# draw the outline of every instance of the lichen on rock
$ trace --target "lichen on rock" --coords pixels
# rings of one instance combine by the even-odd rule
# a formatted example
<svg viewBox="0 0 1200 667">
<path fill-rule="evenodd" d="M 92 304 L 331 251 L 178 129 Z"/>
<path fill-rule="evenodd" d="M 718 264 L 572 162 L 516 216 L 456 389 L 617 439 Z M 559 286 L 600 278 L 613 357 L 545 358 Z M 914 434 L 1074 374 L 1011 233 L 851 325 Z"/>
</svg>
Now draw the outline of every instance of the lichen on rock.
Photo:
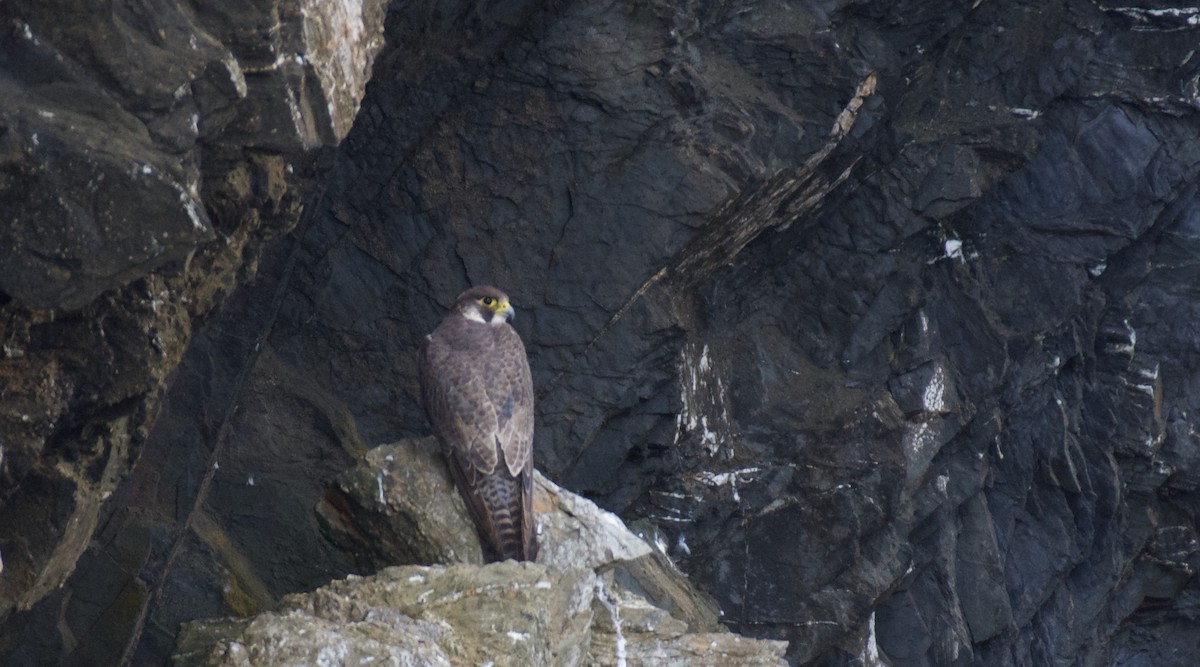
<svg viewBox="0 0 1200 667">
<path fill-rule="evenodd" d="M 752 640 L 719 629 L 716 607 L 668 561 L 626 528 L 620 519 L 536 474 L 535 501 L 541 549 L 537 563 L 505 562 L 481 566 L 479 539 L 431 438 L 382 445 L 369 451 L 356 467 L 339 477 L 317 508 L 326 530 L 348 547 L 367 551 L 371 564 L 398 563 L 429 556 L 444 564 L 382 567 L 376 575 L 338 580 L 311 593 L 284 597 L 280 609 L 243 621 L 196 621 L 185 626 L 175 657 L 176 664 L 201 666 L 276 665 L 295 660 L 313 662 L 334 646 L 342 664 L 373 658 L 423 655 L 431 664 L 560 665 L 676 665 L 685 662 L 737 665 L 781 665 L 786 643 Z M 379 620 L 399 618 L 394 628 L 380 637 Z"/>
</svg>

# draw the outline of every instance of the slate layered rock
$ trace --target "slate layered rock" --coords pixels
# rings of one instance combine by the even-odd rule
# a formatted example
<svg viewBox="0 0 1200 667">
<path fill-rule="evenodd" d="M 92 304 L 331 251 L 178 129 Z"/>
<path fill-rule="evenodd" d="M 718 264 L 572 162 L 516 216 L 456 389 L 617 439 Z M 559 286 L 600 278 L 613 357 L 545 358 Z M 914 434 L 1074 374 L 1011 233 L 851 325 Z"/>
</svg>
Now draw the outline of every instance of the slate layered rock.
<svg viewBox="0 0 1200 667">
<path fill-rule="evenodd" d="M 695 664 L 719 664 L 733 667 L 750 666 L 785 665 L 786 642 L 751 639 L 727 632 L 688 632 L 686 624 L 639 597 L 618 589 L 599 588 L 593 605 L 596 621 L 589 650 L 588 664 L 598 666 L 626 664 L 668 667 L 672 665 Z"/>
<path fill-rule="evenodd" d="M 296 287 L 298 313 L 272 340 L 297 368 L 329 363 L 335 394 L 359 397 L 355 410 L 374 435 L 420 430 L 411 351 L 446 299 L 468 282 L 501 282 L 519 303 L 542 403 L 540 460 L 555 477 L 628 515 L 652 518 L 680 563 L 710 585 L 735 628 L 793 638 L 791 659 L 802 663 L 871 654 L 895 661 L 1028 660 L 1028 637 L 1053 636 L 1058 654 L 1102 655 L 1118 625 L 1167 575 L 1122 584 L 1120 563 L 1136 562 L 1157 530 L 1188 531 L 1148 496 L 1190 477 L 1186 398 L 1168 429 L 1170 394 L 1155 364 L 1189 349 L 1186 337 L 1156 324 L 1163 357 L 1146 356 L 1147 331 L 1136 324 L 1189 301 L 1166 277 L 1130 292 L 1154 262 L 1187 254 L 1195 159 L 1184 32 L 1162 14 L 1070 4 L 1043 17 L 1004 7 L 912 3 L 821 12 L 761 5 L 747 11 L 516 7 L 514 12 L 472 15 L 495 39 L 470 52 L 459 71 L 418 67 L 456 44 L 419 33 L 438 22 L 414 8 L 394 28 L 407 56 L 388 56 L 391 83 L 377 88 L 381 106 L 351 143 L 360 152 L 332 182 L 330 212 L 307 250 L 312 269 Z M 329 328 L 317 355 L 307 352 L 310 320 Z M 360 349 L 396 364 L 362 366 Z M 1180 573 L 1195 555 L 1174 551 Z M 1148 136 L 1170 137 L 1162 150 Z"/>
<path fill-rule="evenodd" d="M 497 282 L 515 299 L 539 394 L 539 463 L 553 478 L 627 517 L 655 520 L 672 555 L 714 593 L 733 628 L 790 639 L 790 660 L 843 665 L 863 654 L 900 664 L 1029 664 L 1052 659 L 1100 661 L 1159 618 L 1145 592 L 1177 580 L 1145 562 L 1157 534 L 1194 531 L 1192 431 L 1193 337 L 1174 314 L 1190 312 L 1197 144 L 1191 26 L 1170 13 L 1069 2 L 1042 13 L 1011 5 L 903 2 L 816 10 L 796 5 L 534 7 L 474 16 L 497 40 L 471 51 L 453 77 L 412 65 L 443 52 L 416 28 L 439 24 L 416 8 L 394 27 L 404 53 L 386 61 L 394 78 L 376 89 L 383 107 L 352 141 L 360 156 L 331 182 L 330 212 L 306 253 L 313 268 L 296 286 L 297 322 L 272 339 L 300 369 L 317 363 L 299 321 L 324 323 L 319 361 L 341 369 L 330 386 L 337 395 L 366 397 L 355 410 L 378 438 L 421 429 L 412 350 L 449 299 L 468 283 Z M 1196 553 L 1181 548 L 1168 568 L 1184 574 L 1196 567 Z M 396 363 L 358 370 L 362 348 Z M 1185 603 L 1169 612 L 1183 626 Z"/>
<path fill-rule="evenodd" d="M 336 478 L 316 508 L 324 529 L 348 550 L 360 553 L 363 567 L 369 570 L 397 564 L 483 564 L 480 543 L 458 492 L 444 466 L 437 465 L 440 455 L 435 437 L 372 448 L 355 467 Z"/>
<path fill-rule="evenodd" d="M 402 664 L 447 665 L 473 664 L 570 666 L 631 664 L 652 667 L 686 664 L 718 664 L 738 667 L 784 665 L 785 643 L 748 639 L 726 632 L 689 634 L 686 624 L 640 599 L 624 593 L 615 598 L 590 569 L 563 570 L 538 564 L 509 561 L 482 566 L 389 567 L 370 577 L 341 580 L 308 594 L 287 596 L 279 609 L 248 620 L 200 620 L 185 625 L 172 664 L 182 667 L 221 666 L 261 667 L 291 664 L 363 664 L 392 661 Z"/>
<path fill-rule="evenodd" d="M 443 629 L 431 623 L 415 621 L 392 610 L 371 608 L 366 617 L 348 621 L 338 618 L 332 620 L 298 611 L 265 615 L 252 621 L 232 620 L 197 621 L 189 625 L 180 637 L 182 644 L 172 660 L 176 665 L 237 665 L 244 666 L 274 664 L 359 664 L 373 663 L 448 666 L 453 664 L 438 644 L 444 633 Z"/>
<path fill-rule="evenodd" d="M 376 660 L 423 660 L 430 664 L 562 665 L 677 664 L 782 665 L 786 642 L 754 640 L 724 631 L 716 621 L 716 608 L 663 557 L 625 527 L 616 516 L 536 475 L 535 506 L 542 549 L 537 563 L 506 562 L 480 566 L 478 537 L 430 437 L 373 448 L 353 470 L 339 477 L 317 510 L 325 527 L 351 548 L 367 549 L 376 563 L 432 555 L 450 562 L 463 557 L 469 564 L 385 567 L 374 576 L 337 581 L 312 593 L 284 597 L 279 609 L 248 619 L 202 620 L 185 625 L 173 658 L 178 665 L 268 665 L 330 661 L 347 664 Z"/>
<path fill-rule="evenodd" d="M 454 664 L 537 665 L 581 665 L 589 642 L 595 574 L 588 570 L 552 570 L 539 565 L 509 561 L 488 566 L 408 567 L 387 568 L 372 577 L 340 580 L 311 593 L 285 597 L 279 610 L 236 625 L 223 621 L 197 621 L 184 628 L 180 638 L 181 650 L 174 655 L 174 665 L 217 665 L 354 664 L 392 660 L 405 664 L 450 665 Z"/>
<path fill-rule="evenodd" d="M 0 13 L 0 343 L 1 408 L 0 413 L 0 618 L 32 607 L 66 582 L 102 520 L 102 508 L 139 457 L 169 380 L 190 342 L 196 322 L 251 276 L 262 244 L 296 226 L 316 160 L 348 132 L 381 40 L 382 2 L 346 3 L 302 9 L 299 3 L 207 5 L 202 13 L 184 3 L 156 3 L 154 7 L 68 2 L 6 2 Z M 2 649 L 23 651 L 6 631 Z"/>
<path fill-rule="evenodd" d="M 368 571 L 396 564 L 482 564 L 480 540 L 444 465 L 435 438 L 429 437 L 375 447 L 366 453 L 355 467 L 336 478 L 316 509 L 325 531 L 346 549 L 359 553 L 362 567 Z M 709 632 L 720 629 L 717 609 L 709 597 L 694 587 L 665 556 L 627 528 L 619 518 L 587 500 L 562 489 L 535 470 L 534 503 L 540 545 L 538 563 L 557 570 L 584 569 L 603 571 L 606 580 L 665 610 L 693 632 Z"/>
</svg>

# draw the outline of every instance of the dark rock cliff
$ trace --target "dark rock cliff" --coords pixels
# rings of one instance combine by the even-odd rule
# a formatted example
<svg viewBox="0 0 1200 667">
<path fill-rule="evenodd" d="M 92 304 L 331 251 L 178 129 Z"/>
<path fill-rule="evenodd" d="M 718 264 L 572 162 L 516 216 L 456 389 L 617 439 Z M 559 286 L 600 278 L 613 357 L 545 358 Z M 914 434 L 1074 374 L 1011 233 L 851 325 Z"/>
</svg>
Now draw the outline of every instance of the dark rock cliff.
<svg viewBox="0 0 1200 667">
<path fill-rule="evenodd" d="M 368 91 L 353 115 L 368 65 L 380 5 L 263 2 L 219 10 L 210 3 L 8 3 L 0 8 L 0 200 L 0 447 L 0 663 L 163 661 L 182 621 L 268 609 L 281 597 L 370 566 L 321 532 L 313 507 L 367 446 L 427 432 L 416 393 L 415 346 L 465 285 L 492 282 L 512 294 L 538 387 L 537 464 L 551 479 L 656 532 L 671 556 L 715 597 L 732 630 L 787 641 L 794 664 L 1192 665 L 1197 651 L 1200 450 L 1193 423 L 1200 408 L 1197 259 L 1200 254 L 1200 71 L 1198 11 L 1096 3 L 804 2 L 575 3 L 391 3 Z M 359 21 L 314 16 L 312 6 L 337 7 Z"/>
<path fill-rule="evenodd" d="M 223 407 L 176 370 L 185 355 L 203 354 L 203 341 L 192 337 L 214 307 L 254 274 L 261 250 L 296 226 L 303 203 L 322 180 L 333 147 L 350 128 L 382 38 L 382 3 L 301 7 L 296 3 L 7 2 L 0 6 L 0 434 L 0 650 L 5 664 L 114 663 L 144 624 L 149 592 L 196 535 L 219 534 L 210 520 L 187 507 L 204 477 L 205 446 L 190 448 L 177 462 L 153 441 L 167 438 L 175 408 L 162 408 L 168 387 L 195 389 L 185 401 L 207 420 L 217 421 Z M 164 646 L 150 647 L 148 655 L 164 656 L 176 629 L 166 627 Z M 205 609 L 185 595 L 169 601 L 183 609 Z"/>
</svg>

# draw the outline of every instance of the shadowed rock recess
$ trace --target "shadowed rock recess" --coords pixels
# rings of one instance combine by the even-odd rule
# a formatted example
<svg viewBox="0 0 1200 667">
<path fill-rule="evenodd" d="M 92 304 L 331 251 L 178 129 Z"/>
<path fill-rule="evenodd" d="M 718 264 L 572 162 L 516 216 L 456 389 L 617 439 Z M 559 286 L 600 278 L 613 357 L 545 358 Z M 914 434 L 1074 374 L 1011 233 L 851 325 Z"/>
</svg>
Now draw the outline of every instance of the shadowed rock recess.
<svg viewBox="0 0 1200 667">
<path fill-rule="evenodd" d="M 341 634 L 344 661 L 386 656 L 445 664 L 476 661 L 468 607 L 424 617 L 414 611 L 425 591 L 481 576 L 477 605 L 494 605 L 488 576 L 521 581 L 506 599 L 533 612 L 505 631 L 505 657 L 619 664 L 619 645 L 604 624 L 610 608 L 679 639 L 717 630 L 686 626 L 689 608 L 711 604 L 682 579 L 649 579 L 671 560 L 714 600 L 724 627 L 751 638 L 787 640 L 786 661 L 798 665 L 1193 666 L 1200 651 L 1200 536 L 1200 259 L 1200 10 L 1097 2 L 407 2 L 8 2 L 0 4 L 0 665 L 160 663 L 220 645 L 233 665 L 237 646 L 268 652 L 294 627 Z M 402 490 L 446 486 L 435 474 L 408 477 L 378 461 L 376 445 L 429 434 L 417 397 L 416 347 L 461 289 L 492 282 L 512 296 L 538 390 L 537 465 L 546 477 L 616 513 L 652 543 L 657 560 L 597 573 L 592 562 L 472 567 L 472 534 L 446 532 L 454 507 L 407 513 Z M 374 511 L 364 464 L 395 486 L 394 520 Z M 643 637 L 662 664 L 702 660 L 689 639 L 656 642 Z M 398 631 L 426 642 L 392 652 L 384 634 Z"/>
</svg>

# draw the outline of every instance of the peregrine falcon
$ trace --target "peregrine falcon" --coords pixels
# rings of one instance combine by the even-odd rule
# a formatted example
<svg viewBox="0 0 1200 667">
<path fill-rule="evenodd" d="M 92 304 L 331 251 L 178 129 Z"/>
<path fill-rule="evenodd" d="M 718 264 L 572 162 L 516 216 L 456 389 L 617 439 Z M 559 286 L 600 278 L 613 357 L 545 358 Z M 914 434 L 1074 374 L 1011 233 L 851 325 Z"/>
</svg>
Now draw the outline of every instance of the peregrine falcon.
<svg viewBox="0 0 1200 667">
<path fill-rule="evenodd" d="M 450 312 L 420 346 L 420 378 L 424 407 L 457 486 L 480 535 L 486 560 L 536 560 L 537 551 L 532 504 L 534 401 L 531 376 L 524 345 L 516 332 L 506 321 L 515 315 L 507 295 L 493 287 L 480 285 L 460 294 Z"/>
</svg>

